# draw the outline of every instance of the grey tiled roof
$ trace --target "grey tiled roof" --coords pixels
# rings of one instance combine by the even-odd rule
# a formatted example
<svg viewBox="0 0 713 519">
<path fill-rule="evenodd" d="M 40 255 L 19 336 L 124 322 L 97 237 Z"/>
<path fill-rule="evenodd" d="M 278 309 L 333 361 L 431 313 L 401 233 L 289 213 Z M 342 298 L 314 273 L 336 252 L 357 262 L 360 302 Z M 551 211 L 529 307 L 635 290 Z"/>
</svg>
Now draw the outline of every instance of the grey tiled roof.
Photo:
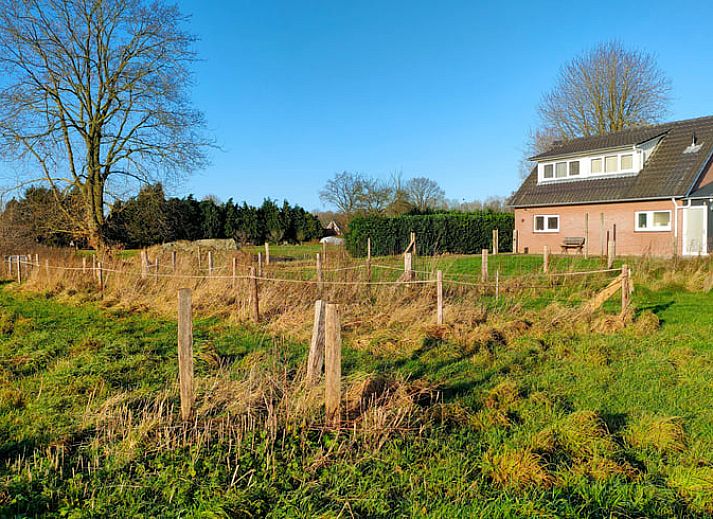
<svg viewBox="0 0 713 519">
<path fill-rule="evenodd" d="M 700 173 L 710 160 L 713 149 L 713 116 L 700 118 L 632 129 L 607 135 L 573 140 L 535 158 L 540 159 L 572 153 L 579 153 L 640 143 L 659 136 L 664 136 L 640 173 L 634 176 L 552 182 L 537 185 L 537 169 L 534 169 L 510 200 L 510 205 L 516 207 L 575 204 L 601 202 L 679 197 L 686 196 L 693 187 Z M 691 144 L 694 132 L 701 149 L 693 153 L 684 153 Z"/>
</svg>

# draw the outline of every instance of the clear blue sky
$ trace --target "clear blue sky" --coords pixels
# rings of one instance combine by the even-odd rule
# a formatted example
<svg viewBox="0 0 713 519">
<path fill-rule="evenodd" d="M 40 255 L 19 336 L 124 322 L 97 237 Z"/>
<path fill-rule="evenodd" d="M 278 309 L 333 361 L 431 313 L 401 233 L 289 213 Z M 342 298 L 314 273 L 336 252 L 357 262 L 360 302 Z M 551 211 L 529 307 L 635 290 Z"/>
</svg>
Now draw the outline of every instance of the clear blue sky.
<svg viewBox="0 0 713 519">
<path fill-rule="evenodd" d="M 386 178 L 396 170 L 407 176 L 428 176 L 439 182 L 450 198 L 470 200 L 511 193 L 518 185 L 518 167 L 529 129 L 537 124 L 536 106 L 542 94 L 552 86 L 561 64 L 603 40 L 619 39 L 627 46 L 653 52 L 674 86 L 670 120 L 713 114 L 713 3 L 701 1 L 594 2 L 476 1 L 251 0 L 177 0 L 184 13 L 191 15 L 190 29 L 201 39 L 193 94 L 195 105 L 206 114 L 208 128 L 223 150 L 211 152 L 212 164 L 177 187 L 176 194 L 214 195 L 258 204 L 267 197 L 299 203 L 309 210 L 322 207 L 317 192 L 335 172 L 349 170 Z"/>
</svg>

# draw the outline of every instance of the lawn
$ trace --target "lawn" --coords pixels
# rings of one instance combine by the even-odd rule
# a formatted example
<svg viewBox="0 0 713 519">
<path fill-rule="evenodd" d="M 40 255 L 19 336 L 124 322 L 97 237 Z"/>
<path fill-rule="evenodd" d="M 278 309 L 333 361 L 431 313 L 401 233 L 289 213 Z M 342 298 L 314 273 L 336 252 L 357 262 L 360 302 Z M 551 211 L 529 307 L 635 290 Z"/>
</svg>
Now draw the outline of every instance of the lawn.
<svg viewBox="0 0 713 519">
<path fill-rule="evenodd" d="M 422 338 L 417 348 L 399 348 L 399 337 L 385 337 L 366 345 L 346 336 L 343 363 L 347 409 L 355 393 L 366 395 L 365 386 L 389 387 L 389 391 L 372 391 L 374 413 L 351 408 L 353 427 L 338 433 L 322 428 L 319 406 L 303 388 L 290 389 L 299 379 L 307 345 L 269 336 L 263 327 L 232 325 L 218 318 L 200 319 L 195 323 L 198 419 L 185 427 L 177 422 L 176 322 L 153 315 L 23 293 L 7 285 L 0 293 L 0 515 L 75 517 L 238 517 L 245 516 L 300 517 L 476 517 L 708 517 L 713 511 L 713 293 L 662 283 L 638 286 L 633 296 L 639 318 L 622 331 L 596 330 L 577 322 L 556 322 L 556 315 L 525 330 L 513 316 L 491 319 L 460 336 L 434 328 Z M 505 273 L 538 266 L 541 257 L 490 257 Z M 479 258 L 453 257 L 440 260 L 454 273 L 479 272 Z M 597 260 L 557 258 L 558 270 L 600 266 Z M 265 426 L 245 426 L 245 415 Z"/>
</svg>

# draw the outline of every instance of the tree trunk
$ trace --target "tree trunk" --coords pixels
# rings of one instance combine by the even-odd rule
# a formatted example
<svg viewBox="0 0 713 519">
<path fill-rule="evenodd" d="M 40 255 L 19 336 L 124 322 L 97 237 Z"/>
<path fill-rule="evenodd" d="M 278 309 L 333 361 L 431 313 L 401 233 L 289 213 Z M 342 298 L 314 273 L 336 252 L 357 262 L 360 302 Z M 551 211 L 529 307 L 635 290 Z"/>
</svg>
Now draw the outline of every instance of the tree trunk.
<svg viewBox="0 0 713 519">
<path fill-rule="evenodd" d="M 90 174 L 85 186 L 85 201 L 86 215 L 85 215 L 87 238 L 90 246 L 96 250 L 100 250 L 104 248 L 106 244 L 104 233 L 104 209 L 103 205 L 104 195 L 104 182 L 100 172 Z"/>
</svg>

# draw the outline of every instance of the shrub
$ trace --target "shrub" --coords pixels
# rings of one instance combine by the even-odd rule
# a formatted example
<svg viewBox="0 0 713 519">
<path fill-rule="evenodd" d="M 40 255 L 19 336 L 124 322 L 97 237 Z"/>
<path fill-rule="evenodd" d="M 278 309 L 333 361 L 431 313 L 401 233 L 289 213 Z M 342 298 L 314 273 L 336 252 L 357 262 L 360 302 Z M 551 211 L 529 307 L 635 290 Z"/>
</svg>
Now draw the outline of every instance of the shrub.
<svg viewBox="0 0 713 519">
<path fill-rule="evenodd" d="M 395 217 L 368 216 L 355 218 L 350 224 L 346 239 L 347 250 L 355 257 L 364 257 L 367 252 L 367 239 L 371 238 L 372 254 L 376 256 L 398 254 L 403 252 L 409 244 L 411 231 L 417 234 L 417 252 L 422 255 L 431 255 L 444 253 L 471 254 L 479 253 L 484 249 L 492 247 L 492 230 L 499 229 L 499 251 L 509 251 L 512 247 L 512 233 L 514 226 L 514 214 L 483 211 L 472 213 L 444 213 L 425 215 L 407 215 Z"/>
</svg>

